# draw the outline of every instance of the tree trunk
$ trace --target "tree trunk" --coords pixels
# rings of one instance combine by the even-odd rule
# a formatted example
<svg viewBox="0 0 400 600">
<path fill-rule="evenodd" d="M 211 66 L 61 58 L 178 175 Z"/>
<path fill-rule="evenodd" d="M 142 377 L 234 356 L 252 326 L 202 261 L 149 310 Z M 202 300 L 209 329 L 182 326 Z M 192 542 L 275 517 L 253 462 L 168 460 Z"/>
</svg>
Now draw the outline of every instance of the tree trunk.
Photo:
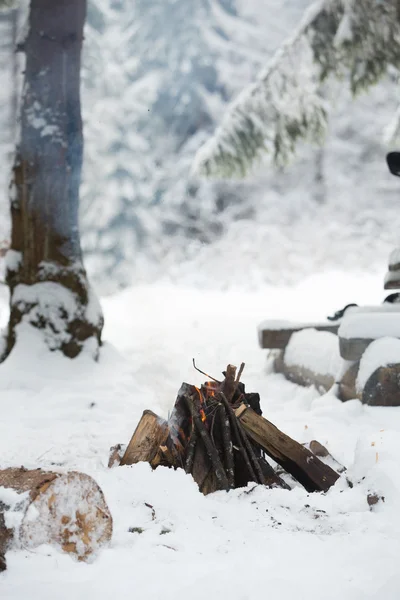
<svg viewBox="0 0 400 600">
<path fill-rule="evenodd" d="M 26 63 L 21 112 L 21 131 L 14 164 L 11 197 L 12 240 L 7 263 L 7 280 L 11 294 L 11 311 L 6 356 L 16 343 L 16 327 L 23 320 L 44 331 L 45 338 L 51 350 L 60 350 L 70 358 L 77 356 L 86 340 L 94 338 L 97 348 L 100 343 L 103 320 L 99 306 L 90 290 L 82 260 L 78 222 L 79 196 L 83 148 L 83 142 L 80 100 L 80 71 L 83 30 L 86 13 L 86 0 L 31 0 L 28 35 L 23 47 L 26 54 Z"/>
</svg>

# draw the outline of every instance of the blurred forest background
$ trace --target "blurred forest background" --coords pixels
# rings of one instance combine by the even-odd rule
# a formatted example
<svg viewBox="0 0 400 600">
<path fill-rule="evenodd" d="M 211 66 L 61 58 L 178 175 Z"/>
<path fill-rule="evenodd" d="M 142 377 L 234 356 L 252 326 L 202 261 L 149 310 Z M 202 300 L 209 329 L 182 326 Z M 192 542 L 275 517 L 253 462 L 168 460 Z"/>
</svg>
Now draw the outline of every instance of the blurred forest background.
<svg viewBox="0 0 400 600">
<path fill-rule="evenodd" d="M 397 75 L 388 73 L 387 80 L 353 101 L 348 90 L 338 86 L 326 92 L 332 97 L 330 131 L 323 149 L 301 145 L 296 161 L 279 171 L 262 164 L 249 180 L 217 183 L 198 179 L 191 174 L 192 161 L 198 148 L 216 128 L 229 102 L 252 80 L 299 21 L 310 0 L 282 0 L 278 7 L 275 0 L 90 0 L 84 53 L 83 104 L 85 131 L 84 180 L 81 191 L 81 232 L 87 270 L 99 292 L 103 295 L 132 284 L 163 279 L 208 288 L 257 287 L 265 283 L 293 283 L 314 272 L 335 269 L 379 271 L 384 275 L 389 252 L 397 244 L 400 227 L 400 191 L 398 182 L 388 174 L 384 159 L 387 149 L 383 136 L 400 103 Z M 0 16 L 0 238 L 9 239 L 7 187 L 15 135 L 16 74 L 18 70 L 13 51 L 18 23 L 23 26 L 23 9 L 18 16 L 13 11 Z"/>
</svg>

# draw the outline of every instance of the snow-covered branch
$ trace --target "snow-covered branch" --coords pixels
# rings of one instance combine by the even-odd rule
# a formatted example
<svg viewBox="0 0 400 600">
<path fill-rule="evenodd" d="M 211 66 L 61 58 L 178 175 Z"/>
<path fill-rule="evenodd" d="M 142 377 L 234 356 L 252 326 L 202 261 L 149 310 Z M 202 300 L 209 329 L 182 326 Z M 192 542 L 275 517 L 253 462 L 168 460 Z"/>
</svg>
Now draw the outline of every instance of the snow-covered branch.
<svg viewBox="0 0 400 600">
<path fill-rule="evenodd" d="M 320 0 L 309 9 L 295 34 L 276 53 L 265 70 L 254 84 L 244 90 L 235 101 L 214 135 L 199 151 L 194 168 L 200 175 L 224 177 L 244 176 L 263 154 L 268 154 L 275 164 L 285 163 L 294 151 L 298 140 L 302 138 L 315 142 L 321 142 L 327 123 L 327 105 L 322 92 L 323 83 L 327 77 L 347 78 L 354 94 L 377 82 L 391 64 L 397 69 L 400 65 L 400 10 L 397 0 Z"/>
<path fill-rule="evenodd" d="M 13 8 L 16 6 L 18 0 L 0 0 L 0 10 L 4 9 L 8 9 Z"/>
</svg>

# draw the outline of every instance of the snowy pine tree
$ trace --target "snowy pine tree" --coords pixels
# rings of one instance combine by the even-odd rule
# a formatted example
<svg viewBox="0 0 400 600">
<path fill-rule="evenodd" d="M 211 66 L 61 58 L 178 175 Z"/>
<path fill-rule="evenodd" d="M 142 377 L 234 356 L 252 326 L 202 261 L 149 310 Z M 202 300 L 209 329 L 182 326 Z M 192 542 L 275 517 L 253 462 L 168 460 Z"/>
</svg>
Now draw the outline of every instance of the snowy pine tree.
<svg viewBox="0 0 400 600">
<path fill-rule="evenodd" d="M 196 170 L 202 174 L 230 177 L 235 175 L 244 176 L 255 161 L 267 152 L 277 164 L 285 163 L 293 152 L 299 139 L 304 138 L 320 143 L 325 130 L 327 121 L 327 104 L 324 99 L 323 84 L 329 76 L 348 79 L 351 90 L 355 94 L 375 83 L 387 72 L 388 67 L 400 68 L 400 23 L 399 6 L 397 0 L 380 1 L 372 0 L 323 0 L 314 4 L 307 12 L 298 30 L 278 51 L 254 84 L 244 90 L 234 103 L 212 139 L 207 142 L 197 155 Z"/>
<path fill-rule="evenodd" d="M 226 207 L 238 194 L 233 186 L 190 181 L 190 169 L 193 156 L 222 116 L 226 103 L 260 64 L 265 42 L 255 26 L 237 15 L 235 0 L 200 0 L 193 4 L 185 0 L 138 0 L 134 2 L 103 0 L 90 3 L 86 36 L 87 40 L 84 64 L 84 115 L 86 122 L 86 148 L 81 219 L 84 248 L 90 270 L 98 273 L 105 270 L 113 280 L 125 281 L 131 279 L 133 269 L 140 278 L 141 258 L 147 255 L 142 274 L 147 276 L 151 257 L 155 270 L 172 246 L 169 236 L 175 235 L 175 245 L 188 252 L 188 236 L 200 244 L 221 230 L 221 207 Z M 250 59 L 247 47 L 251 40 L 254 48 Z"/>
</svg>

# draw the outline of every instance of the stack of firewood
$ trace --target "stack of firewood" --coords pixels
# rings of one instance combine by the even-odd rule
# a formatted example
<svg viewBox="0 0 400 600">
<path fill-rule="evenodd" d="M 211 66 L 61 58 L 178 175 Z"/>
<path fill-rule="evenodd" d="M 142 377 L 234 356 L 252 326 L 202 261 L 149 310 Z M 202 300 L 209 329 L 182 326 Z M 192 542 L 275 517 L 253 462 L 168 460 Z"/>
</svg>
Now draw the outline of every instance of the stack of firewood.
<svg viewBox="0 0 400 600">
<path fill-rule="evenodd" d="M 320 491 L 325 492 L 335 483 L 340 474 L 323 461 L 327 451 L 315 441 L 308 448 L 300 444 L 281 431 L 261 415 L 259 394 L 246 393 L 244 384 L 240 380 L 244 367 L 243 363 L 238 372 L 235 366 L 228 364 L 222 382 L 210 377 L 200 388 L 186 383 L 181 386 L 172 412 L 168 420 L 164 420 L 151 411 L 145 411 L 126 449 L 119 445 L 112 449 L 109 465 L 128 465 L 143 461 L 149 462 L 154 469 L 160 465 L 183 469 L 192 475 L 202 492 L 206 494 L 219 490 L 228 490 L 245 486 L 250 482 L 289 489 L 294 477 L 309 492 Z M 268 457 L 274 460 L 272 465 L 268 461 Z"/>
</svg>

